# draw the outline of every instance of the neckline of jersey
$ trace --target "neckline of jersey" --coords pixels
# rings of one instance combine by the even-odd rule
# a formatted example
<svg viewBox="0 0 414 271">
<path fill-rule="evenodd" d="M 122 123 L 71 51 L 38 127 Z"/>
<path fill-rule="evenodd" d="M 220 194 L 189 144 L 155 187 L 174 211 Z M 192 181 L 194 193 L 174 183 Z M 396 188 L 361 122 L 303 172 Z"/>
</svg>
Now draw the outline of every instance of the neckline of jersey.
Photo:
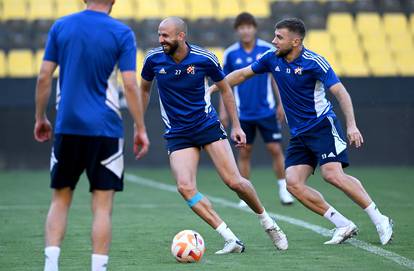
<svg viewBox="0 0 414 271">
<path fill-rule="evenodd" d="M 243 52 L 247 55 L 252 55 L 256 48 L 258 43 L 258 39 L 256 36 L 254 43 L 254 44 L 251 51 L 249 52 L 247 52 L 245 48 L 244 49 L 243 45 L 241 41 L 239 41 L 239 45 Z"/>
<path fill-rule="evenodd" d="M 284 62 L 288 64 L 292 64 L 296 62 L 301 59 L 302 56 L 306 49 L 304 45 L 302 45 L 302 49 L 300 53 L 295 59 L 290 62 L 288 62 L 283 56 L 282 58 Z"/>
<path fill-rule="evenodd" d="M 179 65 L 183 63 L 188 57 L 189 56 L 191 51 L 192 51 L 192 48 L 190 44 L 186 41 L 185 43 L 186 45 L 189 49 L 186 56 L 185 56 L 181 61 L 177 62 L 169 55 L 164 52 L 164 53 L 175 65 Z"/>
<path fill-rule="evenodd" d="M 104 16 L 109 16 L 109 14 L 105 13 L 105 12 L 88 9 L 86 9 L 82 12 L 85 13 L 86 13 Z"/>
</svg>

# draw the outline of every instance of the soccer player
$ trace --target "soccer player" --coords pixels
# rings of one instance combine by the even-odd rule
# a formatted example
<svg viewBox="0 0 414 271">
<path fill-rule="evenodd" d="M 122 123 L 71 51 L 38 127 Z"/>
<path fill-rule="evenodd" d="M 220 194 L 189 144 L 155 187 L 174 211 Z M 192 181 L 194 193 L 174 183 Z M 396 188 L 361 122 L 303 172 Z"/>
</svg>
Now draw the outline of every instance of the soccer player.
<svg viewBox="0 0 414 271">
<path fill-rule="evenodd" d="M 224 104 L 229 112 L 233 126 L 231 136 L 237 147 L 243 147 L 245 143 L 245 135 L 240 127 L 231 88 L 224 79 L 224 75 L 216 57 L 211 53 L 199 47 L 186 42 L 187 26 L 182 19 L 175 17 L 169 17 L 161 22 L 158 29 L 159 41 L 161 46 L 148 52 L 145 58 L 142 72 L 141 91 L 144 107 L 148 105 L 152 80 L 156 78 L 160 100 L 161 114 L 166 127 L 165 135 L 171 168 L 179 192 L 192 210 L 220 234 L 224 238 L 225 244 L 223 249 L 216 252 L 216 254 L 238 253 L 244 252 L 245 246 L 213 209 L 210 201 L 197 190 L 196 183 L 196 177 L 201 148 L 204 148 L 212 160 L 219 174 L 227 186 L 237 193 L 239 197 L 245 201 L 257 215 L 261 224 L 275 246 L 283 251 L 289 247 L 286 236 L 275 222 L 266 212 L 257 196 L 252 184 L 240 175 L 225 132 L 207 95 L 207 77 L 211 78 L 222 92 Z"/>
<path fill-rule="evenodd" d="M 276 109 L 273 91 L 276 87 L 270 73 L 259 75 L 244 82 L 233 89 L 240 121 L 241 127 L 246 134 L 246 146 L 239 149 L 238 164 L 241 174 L 246 179 L 250 179 L 250 164 L 253 145 L 257 129 L 259 130 L 268 150 L 272 157 L 273 165 L 273 169 L 278 179 L 279 197 L 282 204 L 293 204 L 293 198 L 286 188 L 283 150 L 281 144 L 282 135 L 280 129 L 280 121 L 284 120 L 283 111 L 279 98 L 277 109 Z M 251 64 L 264 53 L 274 47 L 270 44 L 260 39 L 256 38 L 257 27 L 257 23 L 254 17 L 250 13 L 244 12 L 236 17 L 234 27 L 241 41 L 235 43 L 226 49 L 224 53 L 223 68 L 224 73 L 228 74 L 235 70 L 245 67 Z M 227 125 L 228 117 L 222 103 L 220 103 L 220 118 L 225 127 Z M 239 206 L 243 207 L 248 205 L 243 201 L 240 201 Z M 276 96 L 279 97 L 278 92 Z"/>
<path fill-rule="evenodd" d="M 36 107 L 34 136 L 37 141 L 44 142 L 52 139 L 52 127 L 46 115 L 46 109 L 51 91 L 51 85 L 55 69 L 60 65 L 60 71 L 57 96 L 57 112 L 54 141 L 51 157 L 51 187 L 53 191 L 52 199 L 45 226 L 45 271 L 57 271 L 61 244 L 66 229 L 68 212 L 73 196 L 73 192 L 81 174 L 85 169 L 89 180 L 92 199 L 93 222 L 92 227 L 92 271 L 107 271 L 108 255 L 111 238 L 111 218 L 114 192 L 123 190 L 123 131 L 116 87 L 117 69 L 121 69 L 125 90 L 125 96 L 136 127 L 134 139 L 134 151 L 138 159 L 147 152 L 149 144 L 143 120 L 143 112 L 136 77 L 136 46 L 134 34 L 129 27 L 113 19 L 109 15 L 115 0 L 86 0 L 87 10 L 58 19 L 51 28 L 46 46 L 44 58 L 36 86 Z"/>
<path fill-rule="evenodd" d="M 325 97 L 326 90 L 330 90 L 337 100 L 345 116 L 347 135 L 350 145 L 355 145 L 358 149 L 363 142 L 363 138 L 356 125 L 351 98 L 331 67 L 324 58 L 304 47 L 303 42 L 306 32 L 304 23 L 300 20 L 295 18 L 289 18 L 276 23 L 275 37 L 272 42 L 277 50 L 270 50 L 252 64 L 229 74 L 226 78 L 232 86 L 237 85 L 256 74 L 267 73 L 271 72 L 276 80 L 292 137 L 287 150 L 285 163 L 286 171 L 287 188 L 296 198 L 308 208 L 332 222 L 336 227 L 333 237 L 324 244 L 339 244 L 356 234 L 358 230 L 357 226 L 325 201 L 320 193 L 305 184 L 308 178 L 319 164 L 323 179 L 341 190 L 366 212 L 376 227 L 382 245 L 389 243 L 393 235 L 392 220 L 381 213 L 358 179 L 344 173 L 343 168 L 348 166 L 347 145 L 338 120 L 329 101 Z M 216 86 L 211 86 L 210 92 L 216 91 Z"/>
</svg>

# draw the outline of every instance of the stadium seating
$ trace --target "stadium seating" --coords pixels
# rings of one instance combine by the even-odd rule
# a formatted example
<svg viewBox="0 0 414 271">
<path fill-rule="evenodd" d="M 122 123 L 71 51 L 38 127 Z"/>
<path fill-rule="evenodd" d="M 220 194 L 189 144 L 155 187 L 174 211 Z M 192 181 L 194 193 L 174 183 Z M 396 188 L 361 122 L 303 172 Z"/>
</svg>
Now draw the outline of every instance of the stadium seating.
<svg viewBox="0 0 414 271">
<path fill-rule="evenodd" d="M 50 20 L 55 18 L 55 2 L 52 0 L 30 0 L 29 3 L 29 8 L 28 19 L 31 20 Z"/>
<path fill-rule="evenodd" d="M 210 48 L 206 48 L 215 55 L 218 59 L 220 64 L 223 65 L 223 59 L 224 53 L 224 49 L 220 47 L 208 47 Z"/>
<path fill-rule="evenodd" d="M 202 19 L 209 18 L 213 18 L 215 14 L 215 3 L 211 0 L 202 0 L 204 1 L 196 0 L 188 0 L 189 6 L 189 18 L 192 20 Z"/>
<path fill-rule="evenodd" d="M 83 1 L 79 0 L 72 0 L 68 1 L 64 0 L 60 0 L 56 1 L 56 17 L 60 17 L 77 12 L 84 8 L 84 4 Z"/>
<path fill-rule="evenodd" d="M 112 10 L 111 15 L 116 18 L 121 19 L 127 19 L 132 18 L 135 16 L 136 10 L 136 2 L 132 0 L 124 0 L 120 1 L 117 1 Z"/>
<path fill-rule="evenodd" d="M 256 16 L 259 24 L 258 33 L 260 38 L 270 41 L 273 39 L 273 28 L 276 21 L 285 18 L 294 16 L 303 19 L 309 31 L 304 43 L 308 48 L 325 57 L 338 74 L 349 76 L 392 76 L 399 75 L 410 76 L 413 72 L 409 60 L 414 51 L 414 1 L 394 0 L 293 0 L 289 1 L 269 0 L 227 0 L 223 1 L 213 0 L 118 0 L 113 8 L 111 15 L 129 24 L 137 36 L 138 46 L 142 49 L 147 49 L 158 45 L 157 28 L 161 19 L 167 16 L 179 16 L 188 20 L 190 42 L 212 49 L 219 58 L 224 48 L 232 43 L 237 39 L 232 28 L 235 17 L 242 11 L 248 11 Z M 4 62 L 0 72 L 0 76 L 22 76 L 11 66 L 12 72 L 8 72 L 9 61 L 16 58 L 15 52 L 34 50 L 34 66 L 37 73 L 38 65 L 37 58 L 44 46 L 50 26 L 55 18 L 79 11 L 85 7 L 83 0 L 0 0 L 0 35 L 5 38 L 0 39 L 0 60 Z M 23 74 L 30 74 L 25 67 Z"/>
<path fill-rule="evenodd" d="M 25 0 L 3 0 L 3 12 L 2 16 L 3 20 L 23 20 L 27 18 L 28 18 L 28 8 L 27 1 Z"/>
<path fill-rule="evenodd" d="M 35 75 L 36 73 L 34 69 L 34 61 L 32 52 L 29 50 L 11 50 L 8 54 L 7 59 L 8 75 L 11 77 L 31 77 Z"/>
<path fill-rule="evenodd" d="M 7 73 L 6 59 L 4 51 L 0 51 L 0 78 L 6 77 Z"/>
</svg>

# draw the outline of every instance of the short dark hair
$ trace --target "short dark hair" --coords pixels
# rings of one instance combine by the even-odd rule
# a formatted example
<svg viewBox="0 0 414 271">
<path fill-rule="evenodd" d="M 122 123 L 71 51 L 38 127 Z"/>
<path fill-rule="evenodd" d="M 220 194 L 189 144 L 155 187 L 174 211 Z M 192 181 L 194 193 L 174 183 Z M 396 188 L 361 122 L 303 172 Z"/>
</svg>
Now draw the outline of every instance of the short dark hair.
<svg viewBox="0 0 414 271">
<path fill-rule="evenodd" d="M 256 20 L 253 15 L 247 12 L 241 12 L 236 18 L 234 24 L 234 29 L 236 29 L 241 25 L 252 25 L 257 28 L 257 24 Z"/>
<path fill-rule="evenodd" d="M 304 23 L 301 19 L 295 18 L 286 18 L 288 19 L 284 19 L 276 23 L 275 28 L 277 29 L 281 29 L 285 28 L 289 30 L 289 31 L 297 34 L 301 36 L 302 40 L 305 38 L 306 32 L 306 28 Z"/>
</svg>

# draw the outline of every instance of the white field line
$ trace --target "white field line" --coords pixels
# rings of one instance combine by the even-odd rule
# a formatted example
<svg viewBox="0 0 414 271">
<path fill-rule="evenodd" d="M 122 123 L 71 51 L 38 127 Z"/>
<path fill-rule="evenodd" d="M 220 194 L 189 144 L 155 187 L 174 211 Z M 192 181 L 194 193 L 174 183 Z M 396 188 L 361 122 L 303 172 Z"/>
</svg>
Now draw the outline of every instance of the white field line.
<svg viewBox="0 0 414 271">
<path fill-rule="evenodd" d="M 414 261 L 395 253 L 354 238 L 347 241 L 353 246 L 368 252 L 387 259 L 407 268 L 414 270 Z M 332 234 L 330 230 L 307 222 L 305 221 L 287 216 L 269 212 L 269 214 L 277 219 L 312 231 L 326 237 L 331 237 Z M 166 184 L 145 178 L 130 174 L 125 174 L 125 179 L 132 183 L 165 191 L 177 193 L 176 186 Z M 240 208 L 238 204 L 222 198 L 206 195 L 211 202 L 243 211 L 251 212 L 251 210 L 247 208 Z"/>
</svg>

